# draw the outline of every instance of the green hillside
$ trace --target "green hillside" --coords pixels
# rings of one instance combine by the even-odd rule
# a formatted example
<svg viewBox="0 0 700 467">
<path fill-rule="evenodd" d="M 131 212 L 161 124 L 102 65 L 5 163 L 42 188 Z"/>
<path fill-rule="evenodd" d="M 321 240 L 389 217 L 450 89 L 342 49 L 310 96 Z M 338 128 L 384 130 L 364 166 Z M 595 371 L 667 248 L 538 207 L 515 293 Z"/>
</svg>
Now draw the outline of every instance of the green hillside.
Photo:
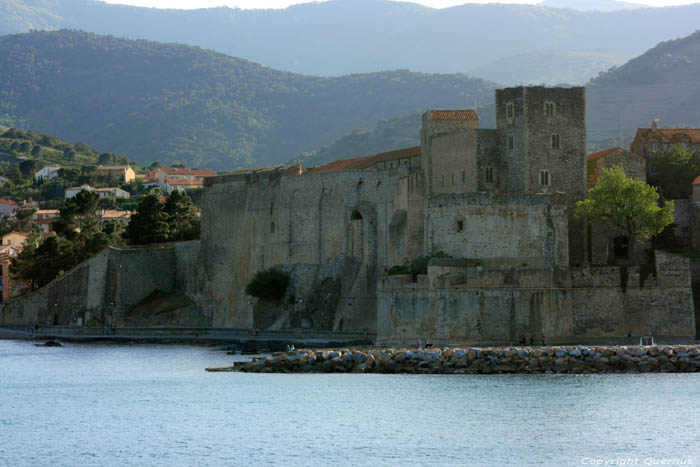
<svg viewBox="0 0 700 467">
<path fill-rule="evenodd" d="M 598 140 L 633 136 L 638 127 L 648 127 L 656 118 L 661 126 L 672 127 L 700 127 L 700 31 L 685 38 L 663 42 L 640 56 L 619 67 L 602 74 L 587 85 L 587 105 L 589 140 Z"/>
<path fill-rule="evenodd" d="M 196 47 L 121 39 L 81 32 L 65 31 L 38 32 L 0 37 L 0 111 L 0 124 L 40 129 L 69 141 L 81 140 L 91 145 L 126 155 L 141 164 L 157 160 L 166 164 L 183 163 L 188 166 L 223 170 L 278 163 L 304 151 L 310 151 L 330 143 L 355 128 L 372 127 L 381 119 L 431 107 L 465 107 L 492 101 L 496 84 L 461 74 L 441 75 L 397 71 L 353 75 L 336 78 L 318 78 L 276 71 L 253 63 Z"/>
</svg>

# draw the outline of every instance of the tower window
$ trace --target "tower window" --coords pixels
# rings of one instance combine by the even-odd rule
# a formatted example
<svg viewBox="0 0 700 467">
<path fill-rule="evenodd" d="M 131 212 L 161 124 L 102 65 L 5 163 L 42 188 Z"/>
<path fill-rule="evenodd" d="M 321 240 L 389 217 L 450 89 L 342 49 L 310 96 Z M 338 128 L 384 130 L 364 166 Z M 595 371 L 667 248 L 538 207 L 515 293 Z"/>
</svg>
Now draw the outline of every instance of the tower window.
<svg viewBox="0 0 700 467">
<path fill-rule="evenodd" d="M 652 153 L 656 153 L 657 151 L 657 144 L 655 143 L 651 143 L 651 151 Z"/>
<path fill-rule="evenodd" d="M 462 220 L 457 220 L 456 225 L 456 229 L 457 233 L 463 233 L 464 229 L 464 221 Z"/>
<path fill-rule="evenodd" d="M 514 137 L 511 135 L 509 135 L 507 139 L 508 147 L 508 149 L 513 150 L 514 148 Z"/>
<path fill-rule="evenodd" d="M 275 233 L 275 224 L 276 223 L 272 222 L 270 224 L 270 233 Z"/>
<path fill-rule="evenodd" d="M 444 188 L 445 184 L 445 179 L 444 175 L 441 175 L 441 186 L 443 186 Z"/>
<path fill-rule="evenodd" d="M 463 184 L 466 183 L 466 172 L 463 170 L 461 173 L 462 182 Z"/>
<path fill-rule="evenodd" d="M 507 103 L 506 106 L 506 113 L 507 119 L 513 119 L 514 117 L 514 104 L 512 103 Z"/>
<path fill-rule="evenodd" d="M 492 167 L 488 166 L 489 167 L 485 167 L 485 179 L 486 183 L 492 183 L 493 181 L 493 171 Z"/>
<path fill-rule="evenodd" d="M 549 186 L 551 182 L 550 177 L 548 170 L 542 170 L 540 173 L 540 185 L 545 186 Z"/>
<path fill-rule="evenodd" d="M 552 140 L 551 138 L 552 144 L 552 149 L 559 149 L 560 147 L 560 135 L 558 134 L 552 134 Z"/>
<path fill-rule="evenodd" d="M 545 102 L 545 113 L 547 118 L 551 118 L 555 116 L 555 104 L 551 102 L 547 102 L 546 104 Z"/>
<path fill-rule="evenodd" d="M 455 184 L 455 175 L 453 172 L 451 175 L 451 183 L 453 187 Z"/>
</svg>

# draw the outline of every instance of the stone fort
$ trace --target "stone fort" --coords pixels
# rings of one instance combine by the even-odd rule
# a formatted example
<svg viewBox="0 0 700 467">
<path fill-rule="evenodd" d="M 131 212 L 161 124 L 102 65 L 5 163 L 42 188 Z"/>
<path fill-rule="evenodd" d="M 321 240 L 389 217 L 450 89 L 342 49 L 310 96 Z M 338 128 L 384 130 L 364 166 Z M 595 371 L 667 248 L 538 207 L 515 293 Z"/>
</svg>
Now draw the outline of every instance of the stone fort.
<svg viewBox="0 0 700 467">
<path fill-rule="evenodd" d="M 150 250 L 120 251 L 112 249 L 84 263 L 35 294 L 6 303 L 0 322 L 87 322 L 107 307 L 110 319 L 117 324 L 154 289 L 186 296 L 198 313 L 198 321 L 213 327 L 260 329 L 305 328 L 376 333 L 378 343 L 414 343 L 418 338 L 440 343 L 510 343 L 520 338 L 545 335 L 550 343 L 644 335 L 691 338 L 696 334 L 690 260 L 656 251 L 654 269 L 595 264 L 590 230 L 574 216 L 575 203 L 587 195 L 585 88 L 516 87 L 496 91 L 496 129 L 481 129 L 475 110 L 429 110 L 422 115 L 421 146 L 371 156 L 340 160 L 323 166 L 307 168 L 293 165 L 247 170 L 207 179 L 203 197 L 201 241 Z M 257 302 L 243 292 L 257 270 L 281 266 L 292 278 L 284 303 Z M 388 275 L 389 268 L 439 251 L 448 257 L 431 259 L 427 275 Z M 69 307 L 58 298 L 68 283 L 79 286 Z"/>
</svg>

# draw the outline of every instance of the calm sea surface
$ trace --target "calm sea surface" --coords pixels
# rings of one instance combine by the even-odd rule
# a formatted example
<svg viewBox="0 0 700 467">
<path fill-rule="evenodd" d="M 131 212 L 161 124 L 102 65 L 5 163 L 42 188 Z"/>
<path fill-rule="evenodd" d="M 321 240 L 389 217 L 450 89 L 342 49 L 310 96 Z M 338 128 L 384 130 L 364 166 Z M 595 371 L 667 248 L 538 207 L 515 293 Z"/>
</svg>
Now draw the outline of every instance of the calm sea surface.
<svg viewBox="0 0 700 467">
<path fill-rule="evenodd" d="M 660 465 L 665 460 L 700 466 L 700 374 L 628 375 L 498 375 L 490 376 L 368 375 L 268 375 L 204 372 L 206 366 L 229 364 L 233 358 L 208 347 L 68 344 L 62 348 L 35 347 L 32 342 L 0 341 L 0 466 L 79 466 L 146 465 L 169 466 L 222 465 L 288 465 L 311 466 L 344 465 L 387 465 L 548 466 L 593 465 L 594 460 L 638 459 L 638 465 Z"/>
</svg>

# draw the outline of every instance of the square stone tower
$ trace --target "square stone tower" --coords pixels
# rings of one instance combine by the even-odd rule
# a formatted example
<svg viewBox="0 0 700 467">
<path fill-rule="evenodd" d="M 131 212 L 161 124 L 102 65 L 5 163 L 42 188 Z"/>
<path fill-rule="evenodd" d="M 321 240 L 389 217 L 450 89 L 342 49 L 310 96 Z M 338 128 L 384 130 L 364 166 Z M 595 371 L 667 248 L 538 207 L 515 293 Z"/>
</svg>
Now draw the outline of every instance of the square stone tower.
<svg viewBox="0 0 700 467">
<path fill-rule="evenodd" d="M 563 193 L 568 207 L 570 263 L 575 265 L 583 263 L 585 248 L 585 231 L 574 216 L 575 202 L 585 198 L 587 189 L 586 178 L 586 146 L 585 87 L 566 88 L 516 87 L 496 91 L 496 119 L 499 135 L 504 168 L 502 189 L 512 194 Z"/>
</svg>

